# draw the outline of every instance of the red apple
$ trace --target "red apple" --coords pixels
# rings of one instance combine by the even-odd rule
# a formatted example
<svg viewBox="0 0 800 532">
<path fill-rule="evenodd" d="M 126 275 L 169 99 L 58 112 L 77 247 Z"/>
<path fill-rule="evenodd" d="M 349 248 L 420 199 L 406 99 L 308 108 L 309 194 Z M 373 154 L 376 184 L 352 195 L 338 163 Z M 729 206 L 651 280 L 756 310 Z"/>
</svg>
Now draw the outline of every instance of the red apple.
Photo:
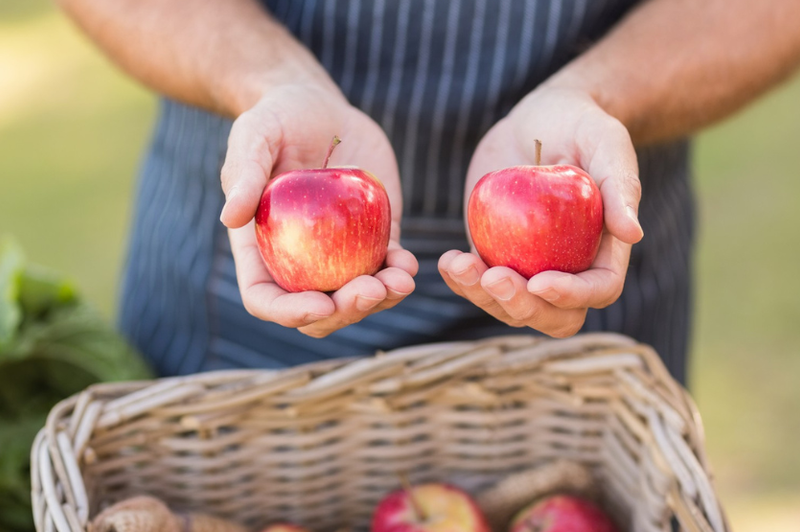
<svg viewBox="0 0 800 532">
<path fill-rule="evenodd" d="M 430 483 L 403 489 L 390 493 L 378 505 L 373 516 L 371 532 L 491 532 L 483 515 L 477 505 L 468 494 L 450 484 Z"/>
<path fill-rule="evenodd" d="M 292 523 L 283 522 L 280 522 L 269 525 L 260 532 L 309 532 L 308 529 Z"/>
<path fill-rule="evenodd" d="M 547 269 L 575 273 L 589 269 L 597 254 L 603 229 L 603 207 L 600 191 L 592 178 L 581 169 L 568 165 L 544 166 L 535 165 L 511 167 L 488 173 L 479 180 L 470 196 L 467 215 L 469 231 L 474 245 L 482 260 L 489 266 L 507 266 L 527 279 Z"/>
<path fill-rule="evenodd" d="M 537 501 L 520 511 L 512 522 L 508 532 L 616 532 L 616 528 L 608 516 L 600 509 L 589 501 L 578 497 L 566 495 L 554 495 Z"/>
<path fill-rule="evenodd" d="M 295 292 L 310 290 L 326 292 L 337 290 L 357 276 L 377 273 L 384 261 L 387 253 L 391 220 L 390 204 L 385 188 L 379 180 L 367 171 L 352 167 L 327 167 L 328 158 L 339 139 L 335 137 L 322 168 L 296 170 L 283 173 L 272 179 L 263 192 L 255 218 L 258 247 L 273 280 L 286 291 Z"/>
</svg>

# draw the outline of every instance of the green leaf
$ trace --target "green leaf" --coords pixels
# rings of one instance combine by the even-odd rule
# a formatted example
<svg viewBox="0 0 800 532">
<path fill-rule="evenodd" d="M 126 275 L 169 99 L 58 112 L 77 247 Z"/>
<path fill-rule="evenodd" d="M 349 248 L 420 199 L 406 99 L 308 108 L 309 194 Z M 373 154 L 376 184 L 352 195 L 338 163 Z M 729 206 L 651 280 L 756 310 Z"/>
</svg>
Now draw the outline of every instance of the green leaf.
<svg viewBox="0 0 800 532">
<path fill-rule="evenodd" d="M 10 237 L 0 238 L 0 354 L 4 350 L 14 337 L 22 318 L 22 310 L 18 301 L 20 279 L 23 269 L 24 256 L 18 245 Z"/>
<path fill-rule="evenodd" d="M 0 417 L 0 510 L 0 530 L 27 531 L 33 530 L 33 525 L 31 508 L 29 479 L 30 475 L 29 458 L 30 448 L 35 435 L 45 422 L 46 414 L 42 414 L 18 421 L 10 420 Z"/>
<path fill-rule="evenodd" d="M 117 332 L 112 329 L 91 306 L 81 301 L 73 284 L 44 268 L 25 264 L 21 250 L 10 238 L 0 241 L 0 531 L 26 532 L 32 530 L 30 494 L 29 452 L 37 430 L 43 426 L 49 411 L 56 403 L 96 382 L 145 379 L 152 376 L 142 359 Z"/>
<path fill-rule="evenodd" d="M 153 376 L 137 353 L 86 304 L 50 308 L 44 319 L 24 322 L 11 347 L 0 355 L 0 529 L 6 527 L 10 530 L 30 530 L 28 518 L 31 514 L 28 453 L 37 430 L 43 426 L 48 412 L 57 401 L 83 390 L 92 383 L 104 381 L 145 379 Z"/>
<path fill-rule="evenodd" d="M 27 265 L 20 278 L 19 301 L 26 319 L 35 319 L 44 315 L 51 309 L 77 302 L 77 293 L 73 284 L 47 269 L 36 265 Z"/>
</svg>

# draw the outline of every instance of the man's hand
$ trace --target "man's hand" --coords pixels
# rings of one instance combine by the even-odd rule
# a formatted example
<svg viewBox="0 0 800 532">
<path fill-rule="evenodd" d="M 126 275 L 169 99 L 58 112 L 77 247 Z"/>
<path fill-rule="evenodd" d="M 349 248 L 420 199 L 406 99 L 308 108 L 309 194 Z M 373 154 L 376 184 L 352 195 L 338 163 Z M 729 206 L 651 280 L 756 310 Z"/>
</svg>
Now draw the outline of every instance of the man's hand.
<svg viewBox="0 0 800 532">
<path fill-rule="evenodd" d="M 231 131 L 226 159 L 222 171 L 222 185 L 227 199 L 220 218 L 228 228 L 242 300 L 248 312 L 261 319 L 296 328 L 309 336 L 322 337 L 378 311 L 393 307 L 413 291 L 418 264 L 412 253 L 402 249 L 399 243 L 402 202 L 397 164 L 390 144 L 380 127 L 364 114 L 348 104 L 341 94 L 323 85 L 309 83 L 273 88 L 253 107 L 239 116 Z M 343 140 L 333 155 L 330 165 L 354 165 L 369 171 L 382 181 L 389 196 L 392 213 L 392 230 L 385 267 L 373 276 L 360 276 L 330 295 L 320 292 L 289 293 L 279 287 L 270 277 L 257 248 L 253 219 L 262 193 L 269 179 L 288 170 L 321 167 L 328 145 L 335 134 Z"/>
<path fill-rule="evenodd" d="M 478 180 L 488 172 L 510 166 L 535 164 L 535 138 L 543 141 L 542 164 L 571 164 L 585 169 L 596 181 L 601 190 L 604 206 L 605 229 L 597 257 L 590 269 L 576 275 L 553 271 L 542 272 L 527 280 L 507 267 L 490 268 L 474 253 L 464 253 L 455 250 L 444 253 L 439 262 L 440 273 L 451 289 L 503 322 L 516 327 L 531 327 L 552 336 L 563 337 L 575 334 L 583 325 L 588 308 L 603 308 L 614 302 L 622 292 L 632 244 L 638 242 L 644 235 L 636 217 L 641 193 L 636 155 L 628 131 L 620 122 L 607 114 L 585 92 L 543 86 L 523 99 L 506 118 L 497 123 L 484 137 L 476 150 L 469 167 L 465 189 L 465 203 Z"/>
</svg>

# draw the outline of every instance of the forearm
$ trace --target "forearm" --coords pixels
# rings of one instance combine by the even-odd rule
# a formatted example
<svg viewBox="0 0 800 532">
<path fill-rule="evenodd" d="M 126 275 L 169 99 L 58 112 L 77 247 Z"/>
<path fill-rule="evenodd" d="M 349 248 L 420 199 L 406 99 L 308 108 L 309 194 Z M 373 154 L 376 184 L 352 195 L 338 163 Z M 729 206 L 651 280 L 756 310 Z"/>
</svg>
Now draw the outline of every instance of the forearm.
<svg viewBox="0 0 800 532">
<path fill-rule="evenodd" d="M 602 40 L 551 78 L 547 85 L 587 90 L 602 108 L 618 119 L 628 128 L 634 141 L 639 144 L 662 141 L 688 134 L 731 113 L 791 73 L 800 61 L 800 2 L 788 0 L 652 0 L 636 9 Z"/>
<path fill-rule="evenodd" d="M 101 48 L 123 69 L 152 88 L 172 98 L 232 117 L 237 116 L 250 107 L 272 86 L 283 83 L 319 82 L 335 88 L 333 83 L 313 56 L 253 0 L 199 0 L 191 1 L 169 0 L 59 0 L 66 11 Z"/>
</svg>

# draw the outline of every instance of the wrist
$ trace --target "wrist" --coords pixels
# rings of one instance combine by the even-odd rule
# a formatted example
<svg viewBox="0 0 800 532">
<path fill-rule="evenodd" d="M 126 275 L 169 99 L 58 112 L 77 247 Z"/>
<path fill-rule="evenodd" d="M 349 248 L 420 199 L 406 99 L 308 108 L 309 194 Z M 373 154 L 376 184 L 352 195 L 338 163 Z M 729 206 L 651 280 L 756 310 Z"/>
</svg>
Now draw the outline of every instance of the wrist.
<svg viewBox="0 0 800 532">
<path fill-rule="evenodd" d="M 294 85 L 314 86 L 331 92 L 344 98 L 338 87 L 312 53 L 293 37 L 282 25 L 270 20 L 270 27 L 265 29 L 265 34 L 269 35 L 269 41 L 249 44 L 243 42 L 242 46 L 257 46 L 262 53 L 248 56 L 247 61 L 226 70 L 225 74 L 217 77 L 217 83 L 212 85 L 211 96 L 217 109 L 221 114 L 234 118 L 251 108 L 268 93 L 281 86 Z"/>
<path fill-rule="evenodd" d="M 549 88 L 573 91 L 584 95 L 591 100 L 606 113 L 620 121 L 629 131 L 635 129 L 636 121 L 634 109 L 640 108 L 641 102 L 626 90 L 627 82 L 622 72 L 609 73 L 580 58 L 565 66 L 542 85 Z"/>
</svg>

